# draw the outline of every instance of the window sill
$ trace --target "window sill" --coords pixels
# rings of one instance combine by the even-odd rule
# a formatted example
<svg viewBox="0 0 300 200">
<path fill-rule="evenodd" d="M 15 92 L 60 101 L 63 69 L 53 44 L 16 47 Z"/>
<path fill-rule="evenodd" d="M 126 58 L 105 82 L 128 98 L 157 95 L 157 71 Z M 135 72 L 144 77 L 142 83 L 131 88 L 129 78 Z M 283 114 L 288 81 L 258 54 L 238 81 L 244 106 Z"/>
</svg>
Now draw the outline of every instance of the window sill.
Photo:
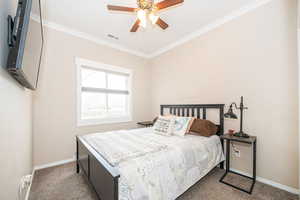
<svg viewBox="0 0 300 200">
<path fill-rule="evenodd" d="M 79 127 L 86 126 L 94 126 L 101 125 L 110 124 L 125 123 L 132 122 L 132 117 L 131 117 L 127 116 L 129 117 L 116 118 L 112 118 L 96 119 L 80 120 L 77 122 L 77 126 Z"/>
</svg>

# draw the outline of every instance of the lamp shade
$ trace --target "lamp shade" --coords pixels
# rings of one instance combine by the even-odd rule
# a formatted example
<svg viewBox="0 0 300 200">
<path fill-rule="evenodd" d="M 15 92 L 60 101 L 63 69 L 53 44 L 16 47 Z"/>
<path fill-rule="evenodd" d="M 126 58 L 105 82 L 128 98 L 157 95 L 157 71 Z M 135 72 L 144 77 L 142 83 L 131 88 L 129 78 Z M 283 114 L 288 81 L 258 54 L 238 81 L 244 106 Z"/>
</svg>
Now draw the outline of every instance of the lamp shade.
<svg viewBox="0 0 300 200">
<path fill-rule="evenodd" d="M 231 105 L 227 113 L 224 114 L 224 116 L 225 118 L 238 119 L 237 115 L 234 113 L 233 112 L 232 106 Z"/>
</svg>

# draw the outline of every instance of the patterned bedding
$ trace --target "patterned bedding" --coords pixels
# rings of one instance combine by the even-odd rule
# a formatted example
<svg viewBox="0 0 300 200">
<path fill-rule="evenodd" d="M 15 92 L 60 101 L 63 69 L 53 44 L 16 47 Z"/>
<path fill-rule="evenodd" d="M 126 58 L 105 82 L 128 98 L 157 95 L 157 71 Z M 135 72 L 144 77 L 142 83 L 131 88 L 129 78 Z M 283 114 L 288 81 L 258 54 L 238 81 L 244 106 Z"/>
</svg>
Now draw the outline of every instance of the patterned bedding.
<svg viewBox="0 0 300 200">
<path fill-rule="evenodd" d="M 119 200 L 174 200 L 204 176 L 212 169 L 221 162 L 224 161 L 224 157 L 219 137 L 218 136 L 204 137 L 192 135 L 186 135 L 185 137 L 175 136 L 170 137 L 154 134 L 152 128 L 143 128 L 141 129 L 127 130 L 93 134 L 84 136 L 84 139 L 108 161 L 111 165 L 117 167 L 121 175 L 119 182 Z"/>
<path fill-rule="evenodd" d="M 115 167 L 120 164 L 120 163 L 136 157 L 142 156 L 148 153 L 153 153 L 161 150 L 167 148 L 167 145 L 161 142 L 161 136 L 156 134 L 152 134 L 151 129 L 146 129 L 142 132 L 138 129 L 133 130 L 124 130 L 101 133 L 92 134 L 84 136 L 84 139 L 87 140 L 90 145 L 108 161 L 111 165 Z"/>
</svg>

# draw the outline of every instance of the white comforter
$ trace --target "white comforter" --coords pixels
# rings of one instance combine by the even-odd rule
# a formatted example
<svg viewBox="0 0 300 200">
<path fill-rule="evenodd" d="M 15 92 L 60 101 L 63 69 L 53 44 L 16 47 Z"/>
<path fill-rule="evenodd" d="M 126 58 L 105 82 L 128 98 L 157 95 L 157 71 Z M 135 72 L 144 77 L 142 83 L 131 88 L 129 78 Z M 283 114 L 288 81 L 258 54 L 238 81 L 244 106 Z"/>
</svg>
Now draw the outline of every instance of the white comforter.
<svg viewBox="0 0 300 200">
<path fill-rule="evenodd" d="M 222 161 L 224 161 L 224 157 L 219 137 L 217 136 L 205 137 L 190 135 L 186 135 L 185 137 L 173 136 L 170 137 L 154 134 L 152 128 L 145 128 L 141 129 L 92 134 L 84 137 L 86 141 L 92 145 L 96 150 L 106 158 L 109 163 L 119 169 L 121 175 L 119 183 L 119 200 L 174 200 L 209 172 L 213 168 Z"/>
</svg>

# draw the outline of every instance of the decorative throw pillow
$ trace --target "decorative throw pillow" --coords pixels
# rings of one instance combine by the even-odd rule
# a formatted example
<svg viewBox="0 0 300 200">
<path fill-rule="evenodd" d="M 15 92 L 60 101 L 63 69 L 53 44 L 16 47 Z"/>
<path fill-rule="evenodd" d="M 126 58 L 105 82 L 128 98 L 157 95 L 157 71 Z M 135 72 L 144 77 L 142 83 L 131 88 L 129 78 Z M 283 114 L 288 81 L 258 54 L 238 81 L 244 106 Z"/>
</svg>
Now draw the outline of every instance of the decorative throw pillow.
<svg viewBox="0 0 300 200">
<path fill-rule="evenodd" d="M 191 133 L 196 134 L 202 136 L 209 137 L 216 134 L 218 130 L 218 127 L 212 122 L 208 120 L 199 119 L 195 119 L 192 124 L 190 129 L 189 132 L 193 132 Z"/>
<path fill-rule="evenodd" d="M 174 117 L 174 128 L 173 133 L 174 135 L 183 136 L 189 131 L 191 123 L 193 122 L 194 118 L 192 117 L 181 117 L 178 116 Z"/>
<path fill-rule="evenodd" d="M 160 116 L 156 121 L 153 127 L 154 133 L 166 136 L 171 136 L 173 131 L 174 125 L 174 118 L 172 117 L 168 117 Z"/>
</svg>

